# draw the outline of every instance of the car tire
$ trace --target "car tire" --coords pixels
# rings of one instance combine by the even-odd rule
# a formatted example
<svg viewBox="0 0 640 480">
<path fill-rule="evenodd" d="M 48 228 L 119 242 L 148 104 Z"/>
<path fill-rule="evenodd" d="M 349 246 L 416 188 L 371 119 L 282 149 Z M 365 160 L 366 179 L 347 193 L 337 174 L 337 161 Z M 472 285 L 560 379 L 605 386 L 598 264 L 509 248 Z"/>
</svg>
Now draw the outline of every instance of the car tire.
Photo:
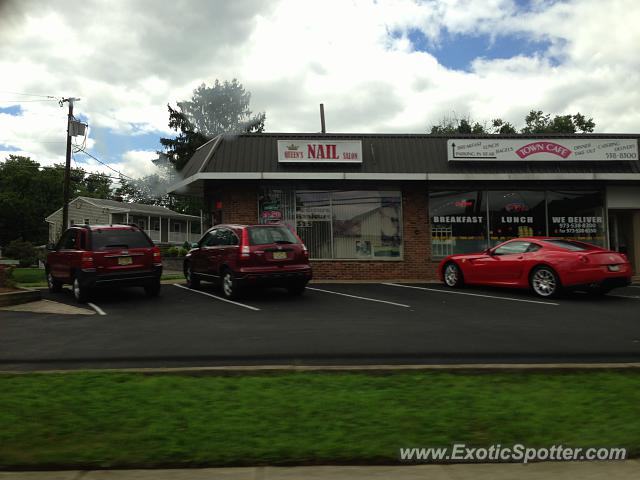
<svg viewBox="0 0 640 480">
<path fill-rule="evenodd" d="M 304 294 L 306 287 L 306 283 L 301 283 L 297 284 L 294 284 L 287 287 L 287 289 L 290 295 L 295 296 L 300 296 Z"/>
<path fill-rule="evenodd" d="M 156 297 L 159 295 L 161 288 L 161 284 L 159 280 L 147 285 L 145 285 L 144 288 L 146 296 L 152 298 L 152 297 Z"/>
<path fill-rule="evenodd" d="M 88 287 L 84 286 L 77 277 L 73 277 L 72 290 L 75 300 L 79 303 L 86 303 L 89 298 L 89 291 Z"/>
<path fill-rule="evenodd" d="M 55 279 L 50 271 L 47 271 L 47 280 L 48 288 L 49 292 L 54 293 L 59 293 L 62 289 L 62 284 L 59 280 Z"/>
<path fill-rule="evenodd" d="M 545 298 L 557 297 L 560 293 L 562 288 L 559 278 L 555 271 L 551 267 L 545 266 L 538 266 L 531 271 L 529 282 L 532 291 L 538 296 Z"/>
<path fill-rule="evenodd" d="M 236 280 L 231 270 L 227 269 L 222 271 L 221 280 L 221 284 L 223 296 L 228 299 L 234 299 L 239 297 L 239 288 Z"/>
<path fill-rule="evenodd" d="M 200 279 L 193 272 L 191 268 L 190 264 L 187 263 L 184 268 L 184 273 L 186 281 L 187 287 L 192 289 L 196 289 L 200 287 Z"/>
<path fill-rule="evenodd" d="M 445 285 L 451 288 L 459 288 L 464 285 L 464 281 L 462 272 L 460 268 L 456 263 L 452 262 L 448 262 L 443 269 L 443 277 Z"/>
</svg>

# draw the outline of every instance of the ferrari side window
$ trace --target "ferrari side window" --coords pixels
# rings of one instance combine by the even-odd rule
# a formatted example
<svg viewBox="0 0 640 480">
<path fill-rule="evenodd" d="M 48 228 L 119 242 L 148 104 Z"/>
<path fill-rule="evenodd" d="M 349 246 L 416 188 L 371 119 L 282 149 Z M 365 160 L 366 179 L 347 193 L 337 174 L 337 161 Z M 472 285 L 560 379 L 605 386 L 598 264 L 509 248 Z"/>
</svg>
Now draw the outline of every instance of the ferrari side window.
<svg viewBox="0 0 640 480">
<path fill-rule="evenodd" d="M 519 254 L 527 252 L 531 244 L 528 242 L 518 241 L 514 241 L 502 245 L 496 248 L 493 253 L 495 255 L 500 255 Z"/>
<path fill-rule="evenodd" d="M 533 243 L 531 243 L 526 251 L 526 253 L 536 252 L 536 251 L 540 250 L 541 246 L 537 244 Z"/>
</svg>

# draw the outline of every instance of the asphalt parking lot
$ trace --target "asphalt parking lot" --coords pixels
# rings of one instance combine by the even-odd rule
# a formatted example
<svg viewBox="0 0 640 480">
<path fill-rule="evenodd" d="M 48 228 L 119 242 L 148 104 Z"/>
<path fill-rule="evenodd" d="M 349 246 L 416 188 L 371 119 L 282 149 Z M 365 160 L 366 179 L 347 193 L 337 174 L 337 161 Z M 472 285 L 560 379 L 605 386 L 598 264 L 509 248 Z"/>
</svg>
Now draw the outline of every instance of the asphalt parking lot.
<svg viewBox="0 0 640 480">
<path fill-rule="evenodd" d="M 255 364 L 487 363 L 556 362 L 619 362 L 640 361 L 640 287 L 634 286 L 615 290 L 608 296 L 600 298 L 578 293 L 551 300 L 540 299 L 526 292 L 500 289 L 470 288 L 451 290 L 437 284 L 407 285 L 386 283 L 374 284 L 311 284 L 303 297 L 290 297 L 285 290 L 274 289 L 250 292 L 238 302 L 227 302 L 211 284 L 204 284 L 199 291 L 188 290 L 181 282 L 164 284 L 160 298 L 148 299 L 140 288 L 98 291 L 89 307 L 101 313 L 92 315 L 63 315 L 0 311 L 0 370 L 19 369 L 26 370 L 80 368 L 162 367 Z M 44 293 L 45 298 L 76 305 L 69 290 L 59 294 Z"/>
</svg>

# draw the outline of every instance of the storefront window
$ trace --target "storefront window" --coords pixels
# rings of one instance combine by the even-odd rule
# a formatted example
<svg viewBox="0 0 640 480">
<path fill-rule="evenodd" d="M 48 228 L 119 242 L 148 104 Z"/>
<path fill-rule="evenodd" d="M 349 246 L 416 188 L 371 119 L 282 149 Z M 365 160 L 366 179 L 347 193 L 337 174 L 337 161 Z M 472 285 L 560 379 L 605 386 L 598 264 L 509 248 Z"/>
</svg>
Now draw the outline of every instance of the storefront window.
<svg viewBox="0 0 640 480">
<path fill-rule="evenodd" d="M 547 205 L 549 220 L 549 235 L 573 239 L 604 246 L 605 242 L 604 205 L 603 193 L 599 191 L 564 191 L 554 190 L 547 192 Z"/>
<path fill-rule="evenodd" d="M 367 259 L 376 259 L 397 258 L 401 256 L 402 237 L 401 232 L 401 198 L 399 192 L 372 191 L 346 191 L 332 193 L 331 202 L 333 217 L 333 258 L 344 259 L 358 258 Z"/>
<path fill-rule="evenodd" d="M 454 253 L 469 253 L 481 251 L 487 247 L 486 193 L 478 191 L 454 192 L 431 192 L 429 203 L 432 238 L 432 254 L 434 258 L 441 258 Z"/>
<path fill-rule="evenodd" d="M 489 191 L 489 222 L 490 244 L 492 246 L 504 241 L 514 238 L 532 236 L 546 236 L 545 191 Z"/>
<path fill-rule="evenodd" d="M 347 191 L 287 190 L 265 189 L 260 196 L 260 223 L 285 223 L 295 230 L 309 250 L 311 259 L 399 259 L 402 255 L 402 235 L 401 194 L 397 191 Z"/>
</svg>

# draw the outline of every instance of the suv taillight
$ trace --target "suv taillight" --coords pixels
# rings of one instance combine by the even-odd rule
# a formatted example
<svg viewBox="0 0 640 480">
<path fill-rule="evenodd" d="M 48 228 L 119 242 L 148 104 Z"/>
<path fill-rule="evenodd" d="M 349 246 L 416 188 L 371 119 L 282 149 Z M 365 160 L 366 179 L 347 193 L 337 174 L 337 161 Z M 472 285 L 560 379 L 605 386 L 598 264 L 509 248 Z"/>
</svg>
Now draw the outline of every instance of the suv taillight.
<svg viewBox="0 0 640 480">
<path fill-rule="evenodd" d="M 242 231 L 242 235 L 240 248 L 239 255 L 240 259 L 247 259 L 250 257 L 250 253 L 249 236 L 248 231 L 245 227 Z"/>
<path fill-rule="evenodd" d="M 81 261 L 81 269 L 84 270 L 88 270 L 93 269 L 95 268 L 94 261 L 94 260 L 91 253 L 90 252 L 86 252 L 82 254 Z"/>
<path fill-rule="evenodd" d="M 153 259 L 153 263 L 157 266 L 161 266 L 162 264 L 161 253 L 159 247 L 155 246 L 152 249 Z"/>
<path fill-rule="evenodd" d="M 291 229 L 291 231 L 298 240 L 301 246 L 302 250 L 303 256 L 308 259 L 309 258 L 309 254 L 308 250 L 306 246 L 296 232 Z"/>
</svg>

